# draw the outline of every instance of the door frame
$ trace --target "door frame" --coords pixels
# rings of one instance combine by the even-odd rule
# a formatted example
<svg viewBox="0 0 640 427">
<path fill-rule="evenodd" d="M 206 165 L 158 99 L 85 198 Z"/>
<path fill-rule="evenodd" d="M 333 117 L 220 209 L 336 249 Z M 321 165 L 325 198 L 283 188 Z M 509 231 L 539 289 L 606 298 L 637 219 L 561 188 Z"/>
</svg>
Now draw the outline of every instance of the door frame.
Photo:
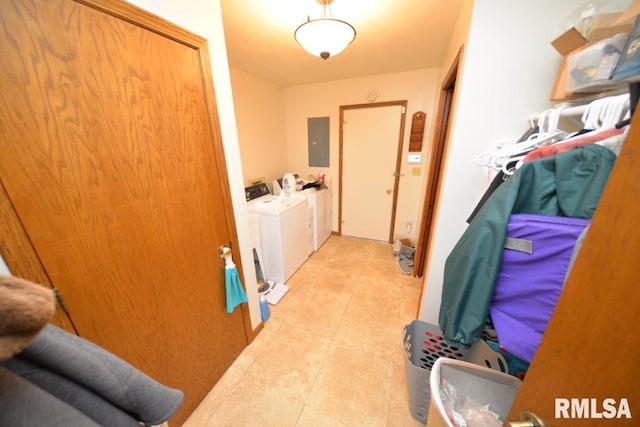
<svg viewBox="0 0 640 427">
<path fill-rule="evenodd" d="M 449 135 L 451 127 L 456 84 L 459 78 L 460 64 L 464 49 L 464 44 L 459 50 L 442 82 L 441 87 L 435 129 L 431 151 L 430 163 L 426 186 L 415 256 L 412 275 L 420 278 L 425 272 L 426 263 L 430 254 L 431 243 L 434 227 L 434 218 L 441 191 L 444 161 L 449 145 Z"/>
<path fill-rule="evenodd" d="M 406 120 L 407 100 L 400 100 L 396 101 L 391 101 L 363 104 L 344 105 L 339 107 L 339 173 L 338 196 L 338 235 L 342 235 L 342 195 L 343 188 L 342 184 L 343 170 L 343 153 L 344 133 L 343 128 L 345 111 L 350 110 L 385 107 L 392 106 L 399 106 L 403 107 L 401 113 L 396 162 L 394 174 L 393 199 L 392 204 L 391 220 L 388 240 L 389 244 L 393 242 L 394 227 L 395 223 L 397 203 L 401 165 L 401 160 L 403 147 L 404 131 Z"/>
</svg>

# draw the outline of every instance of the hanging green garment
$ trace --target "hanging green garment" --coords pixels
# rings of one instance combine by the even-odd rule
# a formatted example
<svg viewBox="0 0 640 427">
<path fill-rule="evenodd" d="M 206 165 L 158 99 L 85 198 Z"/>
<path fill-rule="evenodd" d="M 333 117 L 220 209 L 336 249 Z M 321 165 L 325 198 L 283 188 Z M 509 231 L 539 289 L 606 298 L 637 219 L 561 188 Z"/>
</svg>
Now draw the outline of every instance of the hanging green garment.
<svg viewBox="0 0 640 427">
<path fill-rule="evenodd" d="M 442 296 L 439 317 L 439 324 L 447 341 L 455 345 L 466 347 L 479 340 L 486 323 L 497 277 L 500 269 L 508 219 L 512 213 L 526 213 L 583 218 L 592 218 L 616 157 L 610 150 L 599 145 L 588 145 L 568 152 L 526 163 L 493 193 L 462 235 L 445 262 Z"/>
</svg>

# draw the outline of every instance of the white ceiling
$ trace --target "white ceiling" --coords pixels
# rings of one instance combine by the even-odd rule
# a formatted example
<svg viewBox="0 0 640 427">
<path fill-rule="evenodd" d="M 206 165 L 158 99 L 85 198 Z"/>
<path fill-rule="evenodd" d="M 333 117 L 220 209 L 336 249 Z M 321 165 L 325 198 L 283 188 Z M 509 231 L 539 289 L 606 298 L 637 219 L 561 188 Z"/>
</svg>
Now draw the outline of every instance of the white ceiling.
<svg viewBox="0 0 640 427">
<path fill-rule="evenodd" d="M 444 52 L 464 0 L 335 0 L 331 7 L 332 17 L 346 21 L 355 27 L 357 34 L 354 42 L 338 55 L 325 60 L 312 56 L 299 46 L 293 36 L 295 29 L 306 21 L 308 15 L 312 20 L 321 16 L 321 7 L 316 0 L 220 0 L 229 61 L 231 67 L 236 68 L 284 87 L 327 81 L 398 72 L 441 66 Z"/>
</svg>

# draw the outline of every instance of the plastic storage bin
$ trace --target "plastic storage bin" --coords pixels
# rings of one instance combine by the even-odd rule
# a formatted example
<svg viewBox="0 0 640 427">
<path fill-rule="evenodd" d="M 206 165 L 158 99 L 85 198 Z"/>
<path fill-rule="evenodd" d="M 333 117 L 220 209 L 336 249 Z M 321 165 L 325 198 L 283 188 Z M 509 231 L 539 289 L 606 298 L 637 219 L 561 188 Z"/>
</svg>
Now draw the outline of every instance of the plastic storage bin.
<svg viewBox="0 0 640 427">
<path fill-rule="evenodd" d="M 503 356 L 491 349 L 484 341 L 480 341 L 468 349 L 462 349 L 449 345 L 442 336 L 442 332 L 438 326 L 416 319 L 404 327 L 405 369 L 409 396 L 410 412 L 416 420 L 426 423 L 430 402 L 430 371 L 438 359 L 443 357 L 462 360 L 481 365 L 500 372 L 508 372 L 507 363 Z"/>
<path fill-rule="evenodd" d="M 447 414 L 440 388 L 441 381 L 445 380 L 455 387 L 460 398 L 469 397 L 481 405 L 489 405 L 489 409 L 500 417 L 501 422 L 505 420 L 521 384 L 519 379 L 510 375 L 467 362 L 445 358 L 440 358 L 434 365 L 430 374 L 430 384 L 431 390 L 430 407 L 428 416 L 427 427 L 456 427 Z"/>
<path fill-rule="evenodd" d="M 569 55 L 567 59 L 568 69 L 566 88 L 567 92 L 584 93 L 593 93 L 619 86 L 619 82 L 610 80 L 612 76 L 621 54 L 628 36 L 626 33 L 622 33 L 590 45 Z"/>
</svg>

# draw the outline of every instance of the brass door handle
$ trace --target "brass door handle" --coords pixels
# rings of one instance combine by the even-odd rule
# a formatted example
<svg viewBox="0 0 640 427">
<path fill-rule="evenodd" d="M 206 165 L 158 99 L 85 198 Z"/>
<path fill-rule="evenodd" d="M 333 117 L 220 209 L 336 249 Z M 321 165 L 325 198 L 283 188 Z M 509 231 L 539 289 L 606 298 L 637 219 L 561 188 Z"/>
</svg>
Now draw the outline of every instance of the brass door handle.
<svg viewBox="0 0 640 427">
<path fill-rule="evenodd" d="M 389 188 L 387 188 L 386 191 L 387 194 L 390 194 L 391 193 L 391 189 Z"/>
<path fill-rule="evenodd" d="M 513 421 L 507 421 L 504 426 L 513 427 L 545 427 L 543 420 L 530 410 L 525 408 L 520 414 L 521 419 Z"/>
</svg>

